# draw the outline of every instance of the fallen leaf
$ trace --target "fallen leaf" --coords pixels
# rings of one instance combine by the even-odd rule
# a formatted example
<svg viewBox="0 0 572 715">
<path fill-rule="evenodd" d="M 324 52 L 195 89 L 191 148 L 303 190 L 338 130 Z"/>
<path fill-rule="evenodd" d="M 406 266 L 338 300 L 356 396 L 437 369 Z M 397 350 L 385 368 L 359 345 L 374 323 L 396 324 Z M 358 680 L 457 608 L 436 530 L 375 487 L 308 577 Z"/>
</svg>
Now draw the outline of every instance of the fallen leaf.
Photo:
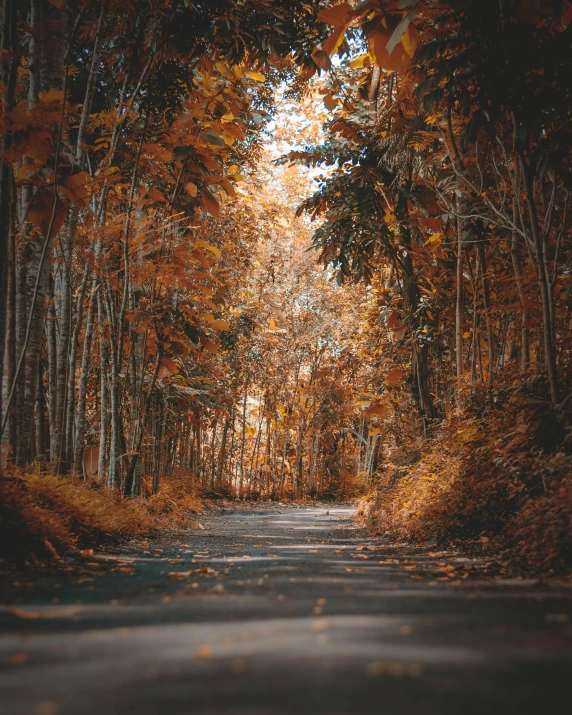
<svg viewBox="0 0 572 715">
<path fill-rule="evenodd" d="M 212 656 L 212 648 L 211 646 L 207 644 L 202 644 L 198 649 L 198 656 L 201 658 L 211 658 Z"/>
<path fill-rule="evenodd" d="M 40 619 L 44 618 L 48 619 L 55 618 L 70 618 L 76 616 L 84 610 L 82 606 L 77 606 L 69 608 L 57 609 L 47 611 L 37 610 L 28 610 L 14 606 L 10 608 L 11 613 L 19 618 L 26 619 Z"/>
</svg>

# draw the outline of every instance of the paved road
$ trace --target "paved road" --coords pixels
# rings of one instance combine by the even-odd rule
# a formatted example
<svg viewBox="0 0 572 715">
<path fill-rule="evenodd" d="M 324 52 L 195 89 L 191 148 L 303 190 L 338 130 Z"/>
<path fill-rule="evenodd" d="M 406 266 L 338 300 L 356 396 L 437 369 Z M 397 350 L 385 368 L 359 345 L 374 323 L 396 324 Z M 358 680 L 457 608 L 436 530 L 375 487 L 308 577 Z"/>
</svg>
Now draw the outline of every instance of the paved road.
<svg viewBox="0 0 572 715">
<path fill-rule="evenodd" d="M 261 715 L 273 714 L 341 715 L 460 714 L 464 715 L 551 714 L 570 713 L 572 670 L 572 593 L 524 581 L 489 581 L 481 563 L 430 550 L 388 546 L 355 528 L 348 508 L 274 506 L 219 515 L 204 522 L 205 529 L 173 535 L 164 541 L 131 544 L 118 551 L 89 555 L 81 573 L 6 588 L 5 606 L 0 609 L 0 713 L 4 715 Z"/>
</svg>

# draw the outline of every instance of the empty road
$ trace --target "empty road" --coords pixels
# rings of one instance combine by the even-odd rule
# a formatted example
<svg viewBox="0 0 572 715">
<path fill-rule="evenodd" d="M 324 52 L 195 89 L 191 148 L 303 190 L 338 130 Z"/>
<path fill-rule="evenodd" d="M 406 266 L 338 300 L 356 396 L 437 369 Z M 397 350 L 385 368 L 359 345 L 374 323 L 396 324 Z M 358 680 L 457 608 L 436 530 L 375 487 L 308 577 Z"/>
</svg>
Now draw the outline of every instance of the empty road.
<svg viewBox="0 0 572 715">
<path fill-rule="evenodd" d="M 160 541 L 136 541 L 118 549 L 86 554 L 84 567 L 34 583 L 4 584 L 0 620 L 0 714 L 5 715 L 343 715 L 454 714 L 465 715 L 549 714 L 570 713 L 572 672 L 572 593 L 564 588 L 547 587 L 533 581 L 491 578 L 485 564 L 434 549 L 392 546 L 357 529 L 350 507 L 270 505 L 205 517 L 202 529 L 171 534 Z"/>
</svg>

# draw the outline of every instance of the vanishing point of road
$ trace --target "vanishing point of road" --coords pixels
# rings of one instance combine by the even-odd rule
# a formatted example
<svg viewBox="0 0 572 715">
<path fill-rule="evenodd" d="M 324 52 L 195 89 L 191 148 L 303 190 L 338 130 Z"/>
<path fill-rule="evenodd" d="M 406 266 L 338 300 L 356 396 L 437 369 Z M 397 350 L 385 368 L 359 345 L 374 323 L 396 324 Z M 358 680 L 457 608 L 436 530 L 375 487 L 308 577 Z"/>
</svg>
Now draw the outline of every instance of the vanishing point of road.
<svg viewBox="0 0 572 715">
<path fill-rule="evenodd" d="M 572 652 L 572 594 L 567 588 L 526 580 L 489 577 L 484 563 L 434 549 L 389 545 L 356 527 L 349 507 L 265 505 L 206 517 L 201 529 L 172 533 L 158 541 L 142 541 L 86 555 L 82 569 L 43 578 L 35 584 L 5 584 L 0 617 L 0 714 L 7 715 L 398 715 L 421 713 L 425 715 L 552 715 L 571 712 Z"/>
</svg>

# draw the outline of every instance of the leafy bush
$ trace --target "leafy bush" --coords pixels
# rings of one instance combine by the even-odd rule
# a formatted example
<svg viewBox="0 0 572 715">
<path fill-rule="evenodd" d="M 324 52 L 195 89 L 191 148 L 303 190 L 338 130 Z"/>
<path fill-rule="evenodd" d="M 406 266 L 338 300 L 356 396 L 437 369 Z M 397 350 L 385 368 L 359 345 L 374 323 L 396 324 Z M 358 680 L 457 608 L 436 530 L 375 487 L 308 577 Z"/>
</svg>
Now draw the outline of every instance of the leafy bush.
<svg viewBox="0 0 572 715">
<path fill-rule="evenodd" d="M 475 403 L 467 407 L 463 414 L 447 421 L 439 431 L 425 446 L 423 456 L 403 473 L 403 467 L 393 463 L 387 465 L 375 492 L 361 503 L 358 517 L 375 532 L 398 539 L 419 542 L 435 541 L 444 545 L 460 546 L 491 555 L 503 555 L 516 567 L 535 572 L 564 571 L 572 567 L 572 457 L 566 441 L 562 415 L 555 413 L 547 402 L 517 393 L 509 395 L 479 418 Z"/>
<path fill-rule="evenodd" d="M 98 482 L 92 481 L 85 482 L 48 475 L 37 470 L 28 472 L 12 469 L 0 474 L 0 558 L 21 563 L 29 559 L 53 558 L 70 549 L 91 546 L 98 543 L 115 541 L 138 534 L 147 533 L 159 528 L 180 528 L 192 525 L 192 513 L 200 509 L 200 503 L 197 498 L 167 484 L 151 499 L 125 499 L 102 488 Z"/>
</svg>

